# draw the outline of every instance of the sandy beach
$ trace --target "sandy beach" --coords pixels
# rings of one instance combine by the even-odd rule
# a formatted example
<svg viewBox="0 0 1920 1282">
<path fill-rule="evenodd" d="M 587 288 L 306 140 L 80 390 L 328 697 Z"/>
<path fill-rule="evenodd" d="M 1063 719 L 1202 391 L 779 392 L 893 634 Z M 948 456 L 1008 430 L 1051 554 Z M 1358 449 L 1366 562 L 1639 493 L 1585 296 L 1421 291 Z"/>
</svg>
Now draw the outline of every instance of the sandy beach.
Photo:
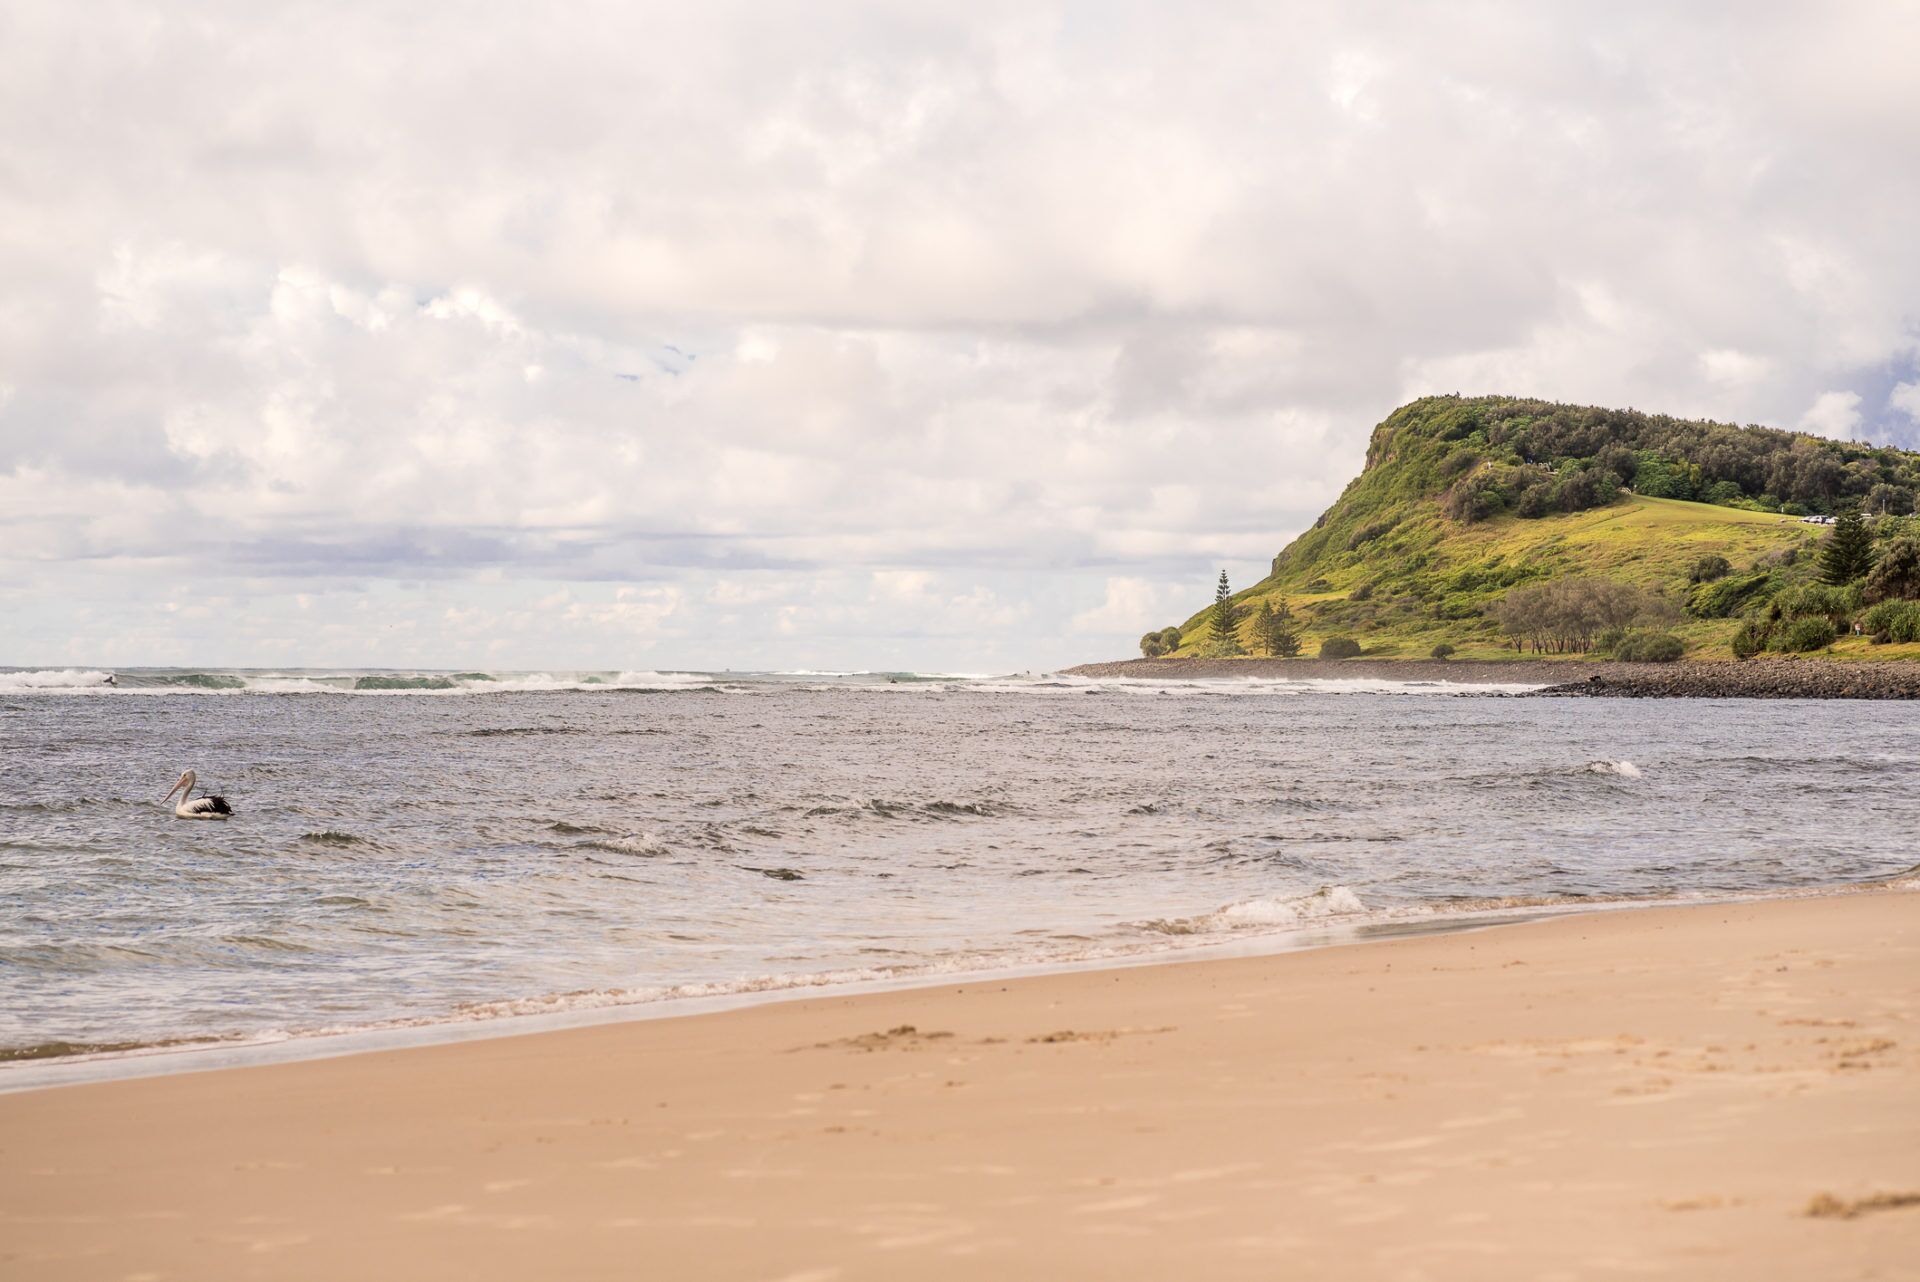
<svg viewBox="0 0 1920 1282">
<path fill-rule="evenodd" d="M 1920 895 L 1884 891 L 1805 900 L 1623 911 L 1271 957 L 1195 962 L 771 1005 L 747 1010 L 288 1064 L 0 1096 L 0 1277 L 24 1279 L 653 1278 L 1495 1278 L 1920 1278 Z"/>
</svg>

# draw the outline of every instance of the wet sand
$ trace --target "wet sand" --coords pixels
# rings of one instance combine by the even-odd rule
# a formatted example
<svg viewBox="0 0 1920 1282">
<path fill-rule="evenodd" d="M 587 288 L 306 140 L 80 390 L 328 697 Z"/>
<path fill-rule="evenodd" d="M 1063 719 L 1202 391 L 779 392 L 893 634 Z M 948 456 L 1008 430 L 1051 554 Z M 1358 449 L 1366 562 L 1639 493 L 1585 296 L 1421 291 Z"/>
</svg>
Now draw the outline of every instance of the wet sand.
<svg viewBox="0 0 1920 1282">
<path fill-rule="evenodd" d="M 1920 1279 L 1920 894 L 1883 892 L 1754 904 L 1633 910 L 1283 956 L 1197 962 L 781 1004 L 719 1014 L 0 1096 L 0 1277 L 27 1279 L 907 1278 Z"/>
</svg>

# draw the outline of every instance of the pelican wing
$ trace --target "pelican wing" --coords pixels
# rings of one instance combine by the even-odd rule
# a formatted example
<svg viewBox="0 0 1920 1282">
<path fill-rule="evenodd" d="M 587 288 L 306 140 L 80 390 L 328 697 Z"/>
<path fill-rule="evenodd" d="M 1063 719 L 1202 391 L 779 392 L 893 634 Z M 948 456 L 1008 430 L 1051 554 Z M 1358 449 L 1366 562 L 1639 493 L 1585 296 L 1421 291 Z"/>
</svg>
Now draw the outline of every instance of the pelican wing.
<svg viewBox="0 0 1920 1282">
<path fill-rule="evenodd" d="M 189 812 L 195 814 L 231 815 L 232 811 L 223 796 L 214 795 L 195 799 L 184 808 Z"/>
</svg>

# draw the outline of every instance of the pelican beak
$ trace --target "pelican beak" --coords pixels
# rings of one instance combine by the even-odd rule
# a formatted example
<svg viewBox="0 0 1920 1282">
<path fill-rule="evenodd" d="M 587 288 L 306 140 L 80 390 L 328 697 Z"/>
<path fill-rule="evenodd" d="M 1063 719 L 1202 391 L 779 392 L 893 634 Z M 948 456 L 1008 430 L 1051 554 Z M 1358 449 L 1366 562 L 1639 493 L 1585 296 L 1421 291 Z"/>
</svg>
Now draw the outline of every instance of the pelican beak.
<svg viewBox="0 0 1920 1282">
<path fill-rule="evenodd" d="M 163 804 L 173 796 L 177 792 L 179 792 L 185 783 L 184 775 L 168 792 L 162 799 Z"/>
</svg>

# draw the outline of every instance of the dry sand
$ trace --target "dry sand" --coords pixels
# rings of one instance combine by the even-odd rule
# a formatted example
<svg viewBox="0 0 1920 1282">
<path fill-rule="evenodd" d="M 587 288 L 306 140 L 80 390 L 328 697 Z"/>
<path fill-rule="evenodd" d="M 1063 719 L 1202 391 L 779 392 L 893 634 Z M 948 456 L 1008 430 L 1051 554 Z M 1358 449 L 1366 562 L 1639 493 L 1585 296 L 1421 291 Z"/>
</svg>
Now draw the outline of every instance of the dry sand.
<svg viewBox="0 0 1920 1282">
<path fill-rule="evenodd" d="M 1798 901 L 1596 914 L 1449 937 L 775 1005 L 735 1012 L 0 1097 L 0 1277 L 28 1279 L 343 1279 L 1500 1278 L 1920 1279 L 1920 895 L 1887 892 Z"/>
</svg>

